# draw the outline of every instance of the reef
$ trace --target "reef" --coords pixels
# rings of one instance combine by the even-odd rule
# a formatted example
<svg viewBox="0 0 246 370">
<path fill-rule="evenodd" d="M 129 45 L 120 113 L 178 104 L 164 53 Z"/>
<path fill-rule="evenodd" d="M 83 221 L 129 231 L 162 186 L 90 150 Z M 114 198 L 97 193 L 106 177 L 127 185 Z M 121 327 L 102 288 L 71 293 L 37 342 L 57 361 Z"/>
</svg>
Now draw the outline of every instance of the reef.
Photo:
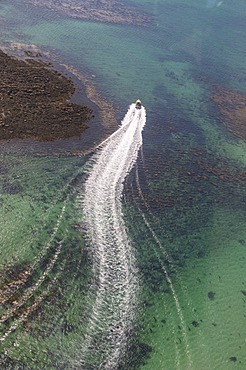
<svg viewBox="0 0 246 370">
<path fill-rule="evenodd" d="M 116 0 L 96 0 L 98 1 L 84 0 L 83 2 L 76 0 L 69 0 L 65 2 L 60 0 L 26 0 L 26 2 L 34 6 L 45 7 L 59 14 L 81 19 L 97 22 L 106 23 L 123 24 L 139 26 L 145 26 L 152 23 L 151 17 L 147 14 L 133 7 L 126 6 L 122 1 Z"/>
<path fill-rule="evenodd" d="M 72 103 L 70 100 L 75 90 L 74 84 L 70 78 L 67 78 L 57 71 L 52 68 L 51 64 L 45 62 L 39 59 L 40 55 L 31 55 L 36 58 L 21 60 L 9 55 L 0 50 L 0 99 L 1 103 L 0 112 L 0 140 L 17 138 L 22 139 L 30 138 L 42 141 L 50 141 L 78 136 L 87 129 L 87 122 L 92 116 L 92 110 L 88 107 Z"/>
<path fill-rule="evenodd" d="M 231 133 L 236 136 L 246 141 L 246 93 L 236 91 L 228 90 L 223 87 L 216 87 L 215 91 L 212 96 L 213 101 L 216 105 L 222 117 L 222 122 Z"/>
<path fill-rule="evenodd" d="M 189 149 L 188 151 L 181 147 L 177 148 L 171 152 L 167 150 L 162 156 L 161 160 L 153 155 L 151 157 L 151 164 L 146 163 L 145 171 L 150 186 L 149 190 L 143 188 L 144 203 L 148 205 L 153 213 L 163 212 L 166 209 L 175 208 L 175 206 L 181 207 L 183 212 L 190 209 L 194 203 L 194 199 L 200 199 L 207 203 L 212 195 L 212 189 L 217 189 L 220 191 L 216 195 L 216 203 L 223 203 L 233 192 L 235 195 L 240 188 L 240 193 L 245 187 L 246 173 L 244 169 L 231 163 L 227 159 L 211 154 L 205 152 L 202 147 L 197 146 Z M 158 191 L 160 181 L 165 182 L 166 193 Z M 180 160 L 184 155 L 188 156 L 186 165 Z M 158 169 L 153 172 L 152 168 L 156 168 L 153 164 L 158 162 Z M 174 177 L 176 180 L 175 187 L 173 181 Z M 189 194 L 192 188 L 192 195 Z"/>
</svg>

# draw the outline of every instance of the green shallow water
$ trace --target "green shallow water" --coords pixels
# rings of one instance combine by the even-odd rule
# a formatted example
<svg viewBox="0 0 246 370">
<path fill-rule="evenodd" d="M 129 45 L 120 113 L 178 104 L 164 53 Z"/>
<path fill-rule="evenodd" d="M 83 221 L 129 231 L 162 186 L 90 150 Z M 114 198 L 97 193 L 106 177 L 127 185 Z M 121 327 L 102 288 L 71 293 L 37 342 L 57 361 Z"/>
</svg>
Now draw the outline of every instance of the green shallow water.
<svg viewBox="0 0 246 370">
<path fill-rule="evenodd" d="M 182 237 L 174 237 L 171 243 L 165 236 L 165 232 L 157 230 L 154 222 L 149 223 L 155 232 L 155 240 L 148 230 L 141 230 L 141 237 L 137 235 L 137 241 L 141 240 L 142 245 L 140 249 L 141 272 L 145 283 L 143 290 L 142 320 L 140 326 L 141 340 L 148 345 L 147 360 L 142 368 L 151 369 L 159 367 L 165 369 L 187 368 L 214 369 L 230 369 L 235 356 L 237 363 L 237 368 L 244 369 L 244 347 L 245 329 L 244 325 L 245 315 L 245 273 L 244 269 L 245 251 L 245 230 L 244 223 L 245 213 L 234 214 L 234 223 L 228 210 L 218 208 L 214 213 L 214 224 L 202 227 Z M 172 290 L 167 280 L 163 269 L 169 267 L 169 274 L 172 284 Z M 170 263 L 166 261 L 166 252 L 170 253 Z M 166 224 L 163 219 L 162 227 Z"/>
<path fill-rule="evenodd" d="M 17 157 L 12 154 L 9 158 L 4 155 L 5 171 L 4 181 L 2 185 L 4 192 L 1 197 L 1 227 L 3 231 L 1 235 L 1 280 L 2 296 L 1 318 L 2 364 L 3 368 L 30 368 L 35 369 L 60 367 L 63 362 L 69 368 L 69 357 L 74 358 L 74 349 L 72 344 L 78 346 L 82 335 L 83 313 L 82 309 L 87 290 L 90 268 L 83 238 L 79 226 L 82 217 L 78 211 L 78 190 L 81 185 L 81 176 L 83 175 L 85 159 L 62 156 L 56 157 L 47 156 L 42 158 L 29 156 Z"/>
<path fill-rule="evenodd" d="M 138 162 L 126 180 L 123 201 L 125 219 L 136 256 L 141 285 L 135 331 L 131 335 L 127 356 L 118 369 L 175 370 L 242 369 L 246 368 L 245 341 L 246 334 L 245 317 L 246 291 L 245 267 L 246 249 L 245 214 L 245 141 L 234 136 L 227 131 L 211 99 L 214 87 L 221 86 L 229 90 L 245 92 L 245 36 L 244 23 L 245 5 L 240 1 L 133 1 L 125 3 L 136 5 L 154 17 L 154 26 L 143 28 L 84 22 L 55 14 L 47 9 L 27 7 L 19 2 L 3 2 L 0 11 L 4 26 L 1 42 L 11 41 L 36 45 L 55 54 L 58 60 L 74 66 L 79 72 L 88 74 L 102 95 L 112 101 L 119 117 L 123 118 L 129 104 L 140 97 L 147 111 L 147 121 L 143 134 L 143 146 Z M 90 171 L 86 157 L 62 155 L 62 143 L 58 144 L 60 156 L 49 153 L 36 143 L 35 151 L 25 143 L 23 151 L 12 145 L 10 150 L 2 150 L 0 161 L 1 180 L 0 217 L 1 235 L 1 284 L 7 298 L 2 305 L 1 314 L 6 320 L 1 325 L 1 366 L 5 369 L 72 369 L 78 365 L 87 325 L 88 308 L 87 299 L 91 281 L 91 262 L 88 257 L 82 224 L 81 192 L 86 174 Z M 98 369 L 92 360 L 84 369 Z"/>
</svg>

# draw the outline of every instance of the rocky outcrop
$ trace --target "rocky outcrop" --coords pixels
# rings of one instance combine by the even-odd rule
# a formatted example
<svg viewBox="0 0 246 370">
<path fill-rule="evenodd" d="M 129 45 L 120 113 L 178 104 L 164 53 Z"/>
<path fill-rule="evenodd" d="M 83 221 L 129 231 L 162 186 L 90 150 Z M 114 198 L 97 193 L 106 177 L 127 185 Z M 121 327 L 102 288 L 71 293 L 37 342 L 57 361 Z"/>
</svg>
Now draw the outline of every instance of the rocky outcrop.
<svg viewBox="0 0 246 370">
<path fill-rule="evenodd" d="M 33 138 L 44 141 L 51 141 L 76 136 L 80 136 L 83 131 L 87 128 L 86 123 L 92 116 L 92 111 L 87 107 L 71 103 L 69 99 L 75 91 L 74 85 L 71 79 L 66 78 L 58 72 L 52 69 L 50 65 L 39 60 L 30 59 L 22 60 L 9 56 L 0 50 L 0 139 L 23 138 Z"/>
</svg>

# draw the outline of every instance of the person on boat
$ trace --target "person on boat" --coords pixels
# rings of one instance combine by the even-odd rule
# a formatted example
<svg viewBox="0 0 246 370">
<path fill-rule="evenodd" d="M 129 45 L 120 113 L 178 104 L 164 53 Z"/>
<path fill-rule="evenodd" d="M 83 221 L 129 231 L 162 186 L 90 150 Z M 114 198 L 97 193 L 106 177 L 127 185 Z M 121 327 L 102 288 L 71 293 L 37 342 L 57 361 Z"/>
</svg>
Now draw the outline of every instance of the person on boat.
<svg viewBox="0 0 246 370">
<path fill-rule="evenodd" d="M 142 106 L 141 100 L 137 99 L 139 100 L 136 100 L 135 104 L 135 108 L 137 109 L 141 109 L 141 104 Z"/>
</svg>

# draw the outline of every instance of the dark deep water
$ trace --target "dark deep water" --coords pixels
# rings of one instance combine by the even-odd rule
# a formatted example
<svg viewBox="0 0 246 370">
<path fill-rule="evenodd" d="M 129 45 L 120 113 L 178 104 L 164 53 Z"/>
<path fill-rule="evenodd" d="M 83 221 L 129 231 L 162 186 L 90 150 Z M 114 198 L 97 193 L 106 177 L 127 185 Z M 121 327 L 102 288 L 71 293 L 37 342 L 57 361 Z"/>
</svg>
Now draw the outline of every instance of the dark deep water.
<svg viewBox="0 0 246 370">
<path fill-rule="evenodd" d="M 120 199 L 130 246 L 124 253 L 134 265 L 131 269 L 138 289 L 132 291 L 122 290 L 122 301 L 119 291 L 109 290 L 106 307 L 112 307 L 112 317 L 102 313 L 96 327 L 91 321 L 99 299 L 95 292 L 98 283 L 91 255 L 94 245 L 87 240 L 83 207 L 86 189 L 85 182 L 93 170 L 89 156 L 66 154 L 69 145 L 71 153 L 83 148 L 83 140 L 52 144 L 52 148 L 36 143 L 4 142 L 0 149 L 1 193 L 0 202 L 1 248 L 1 355 L 0 364 L 3 369 L 191 369 L 244 369 L 246 365 L 245 336 L 246 275 L 245 180 L 246 149 L 244 125 L 237 122 L 245 110 L 245 5 L 243 1 L 176 1 L 126 1 L 153 17 L 153 25 L 140 27 L 87 22 L 69 17 L 46 8 L 28 6 L 19 1 L 2 1 L 0 6 L 1 46 L 36 45 L 55 58 L 56 62 L 68 64 L 87 76 L 104 98 L 113 103 L 119 123 L 126 113 L 129 105 L 140 97 L 146 110 L 147 118 L 142 134 L 143 143 L 138 153 L 138 159 L 124 182 L 123 197 L 116 192 L 113 198 Z M 128 313 L 131 320 L 124 332 L 126 343 L 113 365 L 107 360 L 120 343 L 107 333 L 108 328 L 115 328 L 112 323 L 118 306 L 127 301 L 128 293 L 132 300 Z M 220 109 L 228 109 L 233 124 L 228 125 L 228 116 L 222 116 Z M 95 223 L 103 227 L 103 221 L 97 217 Z M 131 135 L 125 145 L 130 145 Z"/>
</svg>

